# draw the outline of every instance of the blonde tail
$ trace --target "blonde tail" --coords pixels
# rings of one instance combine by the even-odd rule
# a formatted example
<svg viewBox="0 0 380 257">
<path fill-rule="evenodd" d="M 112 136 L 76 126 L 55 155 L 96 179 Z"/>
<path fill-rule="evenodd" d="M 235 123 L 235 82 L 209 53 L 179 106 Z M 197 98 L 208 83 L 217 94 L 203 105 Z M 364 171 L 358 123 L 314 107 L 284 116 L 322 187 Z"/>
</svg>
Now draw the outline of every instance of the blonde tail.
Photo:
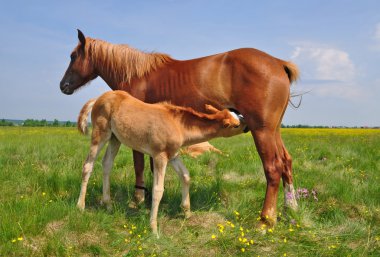
<svg viewBox="0 0 380 257">
<path fill-rule="evenodd" d="M 88 115 L 91 111 L 95 102 L 96 102 L 96 99 L 91 99 L 83 106 L 79 114 L 77 122 L 77 126 L 80 133 L 87 135 L 88 133 L 88 125 L 87 123 Z"/>
<path fill-rule="evenodd" d="M 299 77 L 300 73 L 298 68 L 297 65 L 291 62 L 285 62 L 284 64 L 284 68 L 288 76 L 290 83 L 296 82 Z"/>
</svg>

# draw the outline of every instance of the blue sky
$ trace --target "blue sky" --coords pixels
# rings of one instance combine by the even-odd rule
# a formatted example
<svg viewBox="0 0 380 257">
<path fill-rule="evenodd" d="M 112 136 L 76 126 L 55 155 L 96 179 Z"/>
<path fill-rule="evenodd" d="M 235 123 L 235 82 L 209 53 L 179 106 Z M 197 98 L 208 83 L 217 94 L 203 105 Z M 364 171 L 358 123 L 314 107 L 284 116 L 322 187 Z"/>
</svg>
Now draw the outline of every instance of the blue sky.
<svg viewBox="0 0 380 257">
<path fill-rule="evenodd" d="M 300 109 L 288 108 L 283 124 L 363 126 L 380 126 L 380 1 L 235 1 L 167 1 L 10 1 L 1 3 L 0 17 L 0 118 L 19 119 L 44 119 L 75 120 L 81 107 L 89 98 L 98 96 L 109 89 L 100 78 L 69 97 L 59 91 L 59 83 L 68 65 L 70 52 L 77 44 L 77 28 L 81 29 L 85 35 L 115 43 L 125 43 L 144 51 L 155 51 L 167 53 L 177 59 L 190 59 L 243 47 L 257 48 L 279 58 L 295 62 L 301 70 L 301 80 L 291 88 L 295 92 L 311 91 L 305 95 Z"/>
</svg>

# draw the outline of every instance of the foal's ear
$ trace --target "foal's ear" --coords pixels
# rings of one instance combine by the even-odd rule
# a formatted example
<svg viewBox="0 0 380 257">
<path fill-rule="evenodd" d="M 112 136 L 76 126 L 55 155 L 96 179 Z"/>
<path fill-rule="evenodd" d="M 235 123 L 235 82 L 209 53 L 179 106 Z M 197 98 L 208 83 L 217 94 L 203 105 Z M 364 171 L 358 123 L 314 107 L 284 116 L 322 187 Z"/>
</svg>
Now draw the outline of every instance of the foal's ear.
<svg viewBox="0 0 380 257">
<path fill-rule="evenodd" d="M 231 121 L 230 119 L 223 119 L 222 123 L 223 121 L 223 126 L 224 128 L 228 128 L 232 126 Z"/>
<path fill-rule="evenodd" d="M 86 40 L 84 34 L 78 29 L 77 28 L 78 34 L 78 38 L 83 48 L 85 46 Z"/>
</svg>

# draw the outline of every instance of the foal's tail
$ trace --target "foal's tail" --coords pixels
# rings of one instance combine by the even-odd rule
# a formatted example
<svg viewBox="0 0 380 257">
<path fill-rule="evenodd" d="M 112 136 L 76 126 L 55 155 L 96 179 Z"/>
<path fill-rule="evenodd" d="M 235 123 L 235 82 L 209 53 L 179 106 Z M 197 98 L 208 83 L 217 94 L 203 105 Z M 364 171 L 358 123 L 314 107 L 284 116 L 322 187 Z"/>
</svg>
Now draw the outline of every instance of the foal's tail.
<svg viewBox="0 0 380 257">
<path fill-rule="evenodd" d="M 91 111 L 95 102 L 96 102 L 96 99 L 91 99 L 83 106 L 79 114 L 77 122 L 77 126 L 80 133 L 84 134 L 88 134 L 88 130 L 87 128 L 88 124 L 87 123 L 88 115 Z"/>
</svg>

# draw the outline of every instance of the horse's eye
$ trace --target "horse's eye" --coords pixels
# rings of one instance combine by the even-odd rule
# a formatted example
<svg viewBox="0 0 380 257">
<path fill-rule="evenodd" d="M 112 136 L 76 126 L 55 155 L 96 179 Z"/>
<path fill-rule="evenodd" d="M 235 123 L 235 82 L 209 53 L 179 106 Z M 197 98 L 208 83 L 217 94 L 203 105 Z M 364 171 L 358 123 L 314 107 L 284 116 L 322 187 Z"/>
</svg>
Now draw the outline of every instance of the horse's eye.
<svg viewBox="0 0 380 257">
<path fill-rule="evenodd" d="M 78 57 L 77 56 L 74 52 L 72 55 L 71 53 L 70 59 L 71 57 L 71 61 L 76 61 L 74 60 Z"/>
</svg>

